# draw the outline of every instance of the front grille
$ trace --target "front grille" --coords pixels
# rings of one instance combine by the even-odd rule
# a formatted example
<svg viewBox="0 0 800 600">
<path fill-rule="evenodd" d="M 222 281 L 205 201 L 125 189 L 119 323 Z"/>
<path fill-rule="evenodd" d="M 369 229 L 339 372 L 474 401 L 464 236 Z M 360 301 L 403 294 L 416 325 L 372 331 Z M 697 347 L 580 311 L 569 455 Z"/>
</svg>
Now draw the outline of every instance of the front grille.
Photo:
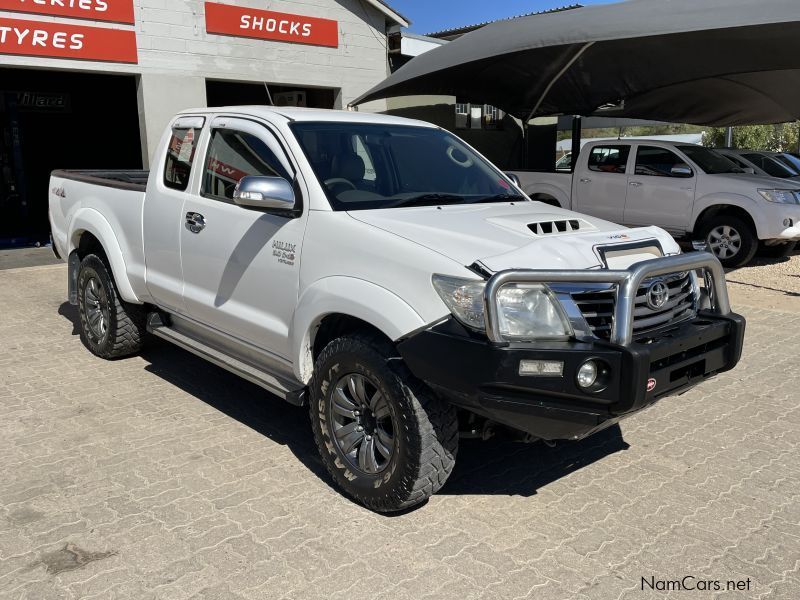
<svg viewBox="0 0 800 600">
<path fill-rule="evenodd" d="M 634 336 L 640 335 L 688 318 L 694 314 L 695 307 L 691 273 L 680 273 L 672 275 L 645 280 L 637 293 L 634 310 L 633 327 Z M 610 339 L 615 305 L 615 292 L 612 288 L 597 291 L 573 293 L 572 297 L 594 334 L 601 339 Z M 664 281 L 669 290 L 669 299 L 665 305 L 658 309 L 651 308 L 647 302 L 647 293 L 650 286 L 656 280 Z"/>
</svg>

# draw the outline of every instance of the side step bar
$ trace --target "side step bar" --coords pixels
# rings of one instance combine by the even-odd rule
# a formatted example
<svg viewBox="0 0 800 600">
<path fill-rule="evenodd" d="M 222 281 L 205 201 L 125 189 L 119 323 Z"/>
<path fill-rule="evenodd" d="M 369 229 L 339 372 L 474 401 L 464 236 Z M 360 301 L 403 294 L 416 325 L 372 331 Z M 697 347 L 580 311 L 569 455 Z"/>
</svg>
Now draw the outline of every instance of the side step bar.
<svg viewBox="0 0 800 600">
<path fill-rule="evenodd" d="M 292 389 L 291 385 L 286 381 L 218 350 L 206 344 L 172 328 L 164 322 L 164 316 L 157 312 L 151 312 L 147 318 L 147 331 L 180 347 L 255 384 L 297 406 L 303 406 L 305 402 L 305 389 Z"/>
</svg>

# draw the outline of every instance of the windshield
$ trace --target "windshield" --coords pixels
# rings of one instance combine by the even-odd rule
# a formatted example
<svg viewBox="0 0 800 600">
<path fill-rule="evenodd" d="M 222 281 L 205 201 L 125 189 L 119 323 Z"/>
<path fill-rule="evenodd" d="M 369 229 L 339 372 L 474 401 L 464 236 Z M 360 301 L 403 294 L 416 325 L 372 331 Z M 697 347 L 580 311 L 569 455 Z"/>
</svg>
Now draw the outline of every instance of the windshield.
<svg viewBox="0 0 800 600">
<path fill-rule="evenodd" d="M 445 204 L 464 204 L 482 202 L 497 202 L 524 199 L 514 189 L 509 180 L 452 134 L 436 128 L 382 124 L 361 124 L 338 122 L 299 122 L 290 125 L 322 186 L 334 210 L 357 210 Z"/>
<path fill-rule="evenodd" d="M 782 153 L 777 155 L 776 154 L 776 158 L 796 172 L 795 174 L 800 174 L 800 158 L 791 154 L 787 153 Z"/>
<path fill-rule="evenodd" d="M 683 152 L 707 174 L 742 173 L 745 172 L 733 162 L 716 151 L 700 146 L 690 146 L 677 146 L 677 148 Z"/>
</svg>

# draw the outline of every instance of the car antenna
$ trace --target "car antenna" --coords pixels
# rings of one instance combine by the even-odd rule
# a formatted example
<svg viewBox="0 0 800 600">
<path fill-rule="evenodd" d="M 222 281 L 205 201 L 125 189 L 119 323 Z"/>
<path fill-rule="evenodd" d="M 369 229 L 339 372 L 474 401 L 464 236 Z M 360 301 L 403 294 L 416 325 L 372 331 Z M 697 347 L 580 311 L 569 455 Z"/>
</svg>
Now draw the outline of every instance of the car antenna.
<svg viewBox="0 0 800 600">
<path fill-rule="evenodd" d="M 274 106 L 274 103 L 268 86 L 267 82 L 264 82 L 264 86 L 266 91 L 269 102 L 269 106 Z"/>
</svg>

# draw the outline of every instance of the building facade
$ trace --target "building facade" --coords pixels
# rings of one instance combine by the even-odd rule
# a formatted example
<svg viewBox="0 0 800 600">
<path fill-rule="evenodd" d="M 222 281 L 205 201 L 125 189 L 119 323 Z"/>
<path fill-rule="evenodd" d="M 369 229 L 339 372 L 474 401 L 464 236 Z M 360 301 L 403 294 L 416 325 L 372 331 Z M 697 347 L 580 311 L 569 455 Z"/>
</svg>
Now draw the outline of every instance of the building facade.
<svg viewBox="0 0 800 600">
<path fill-rule="evenodd" d="M 388 76 L 387 34 L 409 23 L 382 0 L 31 0 L 0 0 L 0 215 L 0 246 L 37 240 L 47 233 L 47 181 L 51 170 L 58 168 L 147 168 L 166 124 L 174 113 L 187 108 L 239 104 L 301 105 L 325 108 L 343 108 L 356 97 Z M 361 110 L 385 110 L 385 103 L 376 103 Z"/>
</svg>

